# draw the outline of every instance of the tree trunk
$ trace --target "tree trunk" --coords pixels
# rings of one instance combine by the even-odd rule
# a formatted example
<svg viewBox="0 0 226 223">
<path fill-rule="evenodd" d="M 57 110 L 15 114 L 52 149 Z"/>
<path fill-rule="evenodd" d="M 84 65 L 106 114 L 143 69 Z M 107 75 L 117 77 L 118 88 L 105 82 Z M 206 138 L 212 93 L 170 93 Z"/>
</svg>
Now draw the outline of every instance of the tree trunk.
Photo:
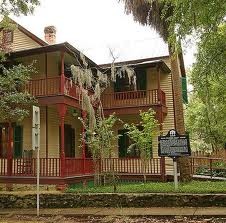
<svg viewBox="0 0 226 223">
<path fill-rule="evenodd" d="M 178 55 L 174 55 L 170 46 L 169 45 L 169 50 L 171 66 L 172 79 L 173 89 L 174 109 L 175 121 L 175 128 L 179 134 L 185 134 L 184 118 L 182 92 L 181 78 L 180 71 L 180 66 L 179 62 Z M 189 181 L 191 180 L 191 176 L 190 159 L 187 157 L 181 157 L 179 159 L 180 179 L 183 181 Z"/>
</svg>

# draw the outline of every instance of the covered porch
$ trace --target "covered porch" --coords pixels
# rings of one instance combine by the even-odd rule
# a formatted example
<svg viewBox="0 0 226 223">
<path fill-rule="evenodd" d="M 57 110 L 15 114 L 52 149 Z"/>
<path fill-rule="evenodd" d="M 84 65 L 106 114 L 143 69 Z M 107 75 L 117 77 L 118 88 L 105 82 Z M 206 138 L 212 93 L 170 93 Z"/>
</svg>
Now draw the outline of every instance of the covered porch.
<svg viewBox="0 0 226 223">
<path fill-rule="evenodd" d="M 62 158 L 40 158 L 40 184 L 67 184 L 85 181 L 88 179 L 92 180 L 94 176 L 94 164 L 92 158 L 65 158 L 63 161 Z M 143 164 L 142 160 L 138 158 L 107 158 L 105 159 L 99 160 L 99 172 L 102 176 L 107 173 L 114 172 L 118 175 L 120 179 L 142 179 L 143 175 L 145 174 L 149 180 L 158 180 L 165 181 L 165 160 L 162 158 L 156 158 L 150 159 L 144 171 Z M 0 158 L 0 183 L 28 184 L 36 184 L 37 168 L 37 158 L 12 158 L 12 170 L 7 169 L 7 159 Z"/>
</svg>

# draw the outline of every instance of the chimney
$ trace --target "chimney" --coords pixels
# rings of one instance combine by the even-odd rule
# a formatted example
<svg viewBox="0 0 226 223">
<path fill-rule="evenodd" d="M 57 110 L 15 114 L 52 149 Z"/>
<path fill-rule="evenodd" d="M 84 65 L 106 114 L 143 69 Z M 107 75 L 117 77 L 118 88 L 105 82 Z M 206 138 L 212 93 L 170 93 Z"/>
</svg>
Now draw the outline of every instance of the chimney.
<svg viewBox="0 0 226 223">
<path fill-rule="evenodd" d="M 47 43 L 51 45 L 51 44 L 55 44 L 56 42 L 56 27 L 54 26 L 48 26 L 44 28 L 45 40 Z"/>
</svg>

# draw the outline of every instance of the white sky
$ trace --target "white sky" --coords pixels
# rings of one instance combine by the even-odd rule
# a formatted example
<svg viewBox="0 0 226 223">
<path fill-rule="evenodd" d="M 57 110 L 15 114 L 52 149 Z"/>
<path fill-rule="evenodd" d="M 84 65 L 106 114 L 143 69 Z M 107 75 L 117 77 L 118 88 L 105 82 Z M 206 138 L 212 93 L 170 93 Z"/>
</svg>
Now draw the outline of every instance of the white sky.
<svg viewBox="0 0 226 223">
<path fill-rule="evenodd" d="M 109 54 L 109 48 L 113 49 L 114 55 L 118 57 L 117 61 L 130 60 L 167 55 L 168 53 L 167 46 L 156 33 L 149 27 L 142 26 L 134 22 L 131 15 L 125 15 L 123 4 L 118 2 L 118 0 L 66 0 L 62 1 L 56 0 L 41 0 L 41 6 L 37 7 L 34 13 L 34 15 L 25 17 L 25 16 L 14 18 L 17 22 L 39 37 L 43 39 L 44 35 L 44 26 L 53 25 L 57 28 L 57 43 L 67 41 L 79 50 L 80 50 L 98 64 L 111 62 L 112 60 Z M 193 59 L 192 54 L 193 50 L 187 49 L 187 52 L 185 56 L 185 64 L 187 68 L 192 63 Z"/>
</svg>

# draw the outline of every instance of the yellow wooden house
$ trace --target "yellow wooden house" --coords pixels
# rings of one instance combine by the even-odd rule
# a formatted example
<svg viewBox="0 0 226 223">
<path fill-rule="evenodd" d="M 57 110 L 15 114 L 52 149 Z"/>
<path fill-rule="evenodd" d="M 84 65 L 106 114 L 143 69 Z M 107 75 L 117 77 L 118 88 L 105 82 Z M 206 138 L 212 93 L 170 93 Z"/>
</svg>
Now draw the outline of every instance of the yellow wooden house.
<svg viewBox="0 0 226 223">
<path fill-rule="evenodd" d="M 71 80 L 70 64 L 78 64 L 80 52 L 67 42 L 56 44 L 55 40 L 56 30 L 53 26 L 45 28 L 45 41 L 39 38 L 18 24 L 14 30 L 1 30 L 0 35 L 2 50 L 8 50 L 8 60 L 18 63 L 29 64 L 36 60 L 34 65 L 37 71 L 27 85 L 26 90 L 37 98 L 41 114 L 40 176 L 41 184 L 67 184 L 93 178 L 93 163 L 87 148 L 80 147 L 81 133 L 85 130 L 77 117 L 83 115 L 77 86 Z M 128 83 L 126 79 L 121 79 L 115 84 L 106 89 L 102 96 L 102 104 L 106 115 L 114 113 L 123 121 L 129 123 L 133 122 L 139 124 L 139 110 L 146 111 L 150 108 L 154 109 L 162 131 L 165 135 L 169 129 L 175 129 L 175 113 L 174 98 L 169 56 L 165 56 L 115 63 L 119 67 L 125 64 L 134 68 L 137 76 L 137 89 L 135 90 Z M 31 150 L 31 130 L 32 116 L 14 124 L 12 157 L 8 156 L 9 142 L 7 122 L 0 123 L 0 182 L 9 183 L 34 183 L 36 179 L 36 153 Z M 129 141 L 122 124 L 118 123 L 113 130 L 121 135 L 115 145 L 113 160 L 115 171 L 123 178 L 136 179 L 143 175 L 141 166 L 142 164 L 136 151 L 128 151 Z M 159 179 L 164 180 L 171 171 L 170 160 L 158 157 L 157 150 L 157 136 L 153 141 L 153 157 L 150 161 L 146 173 L 149 179 Z M 109 172 L 109 157 L 101 161 L 101 172 Z M 98 65 L 87 57 L 88 64 L 99 69 L 106 69 L 110 64 Z M 178 58 L 178 71 L 184 75 L 181 71 L 183 66 Z"/>
</svg>

